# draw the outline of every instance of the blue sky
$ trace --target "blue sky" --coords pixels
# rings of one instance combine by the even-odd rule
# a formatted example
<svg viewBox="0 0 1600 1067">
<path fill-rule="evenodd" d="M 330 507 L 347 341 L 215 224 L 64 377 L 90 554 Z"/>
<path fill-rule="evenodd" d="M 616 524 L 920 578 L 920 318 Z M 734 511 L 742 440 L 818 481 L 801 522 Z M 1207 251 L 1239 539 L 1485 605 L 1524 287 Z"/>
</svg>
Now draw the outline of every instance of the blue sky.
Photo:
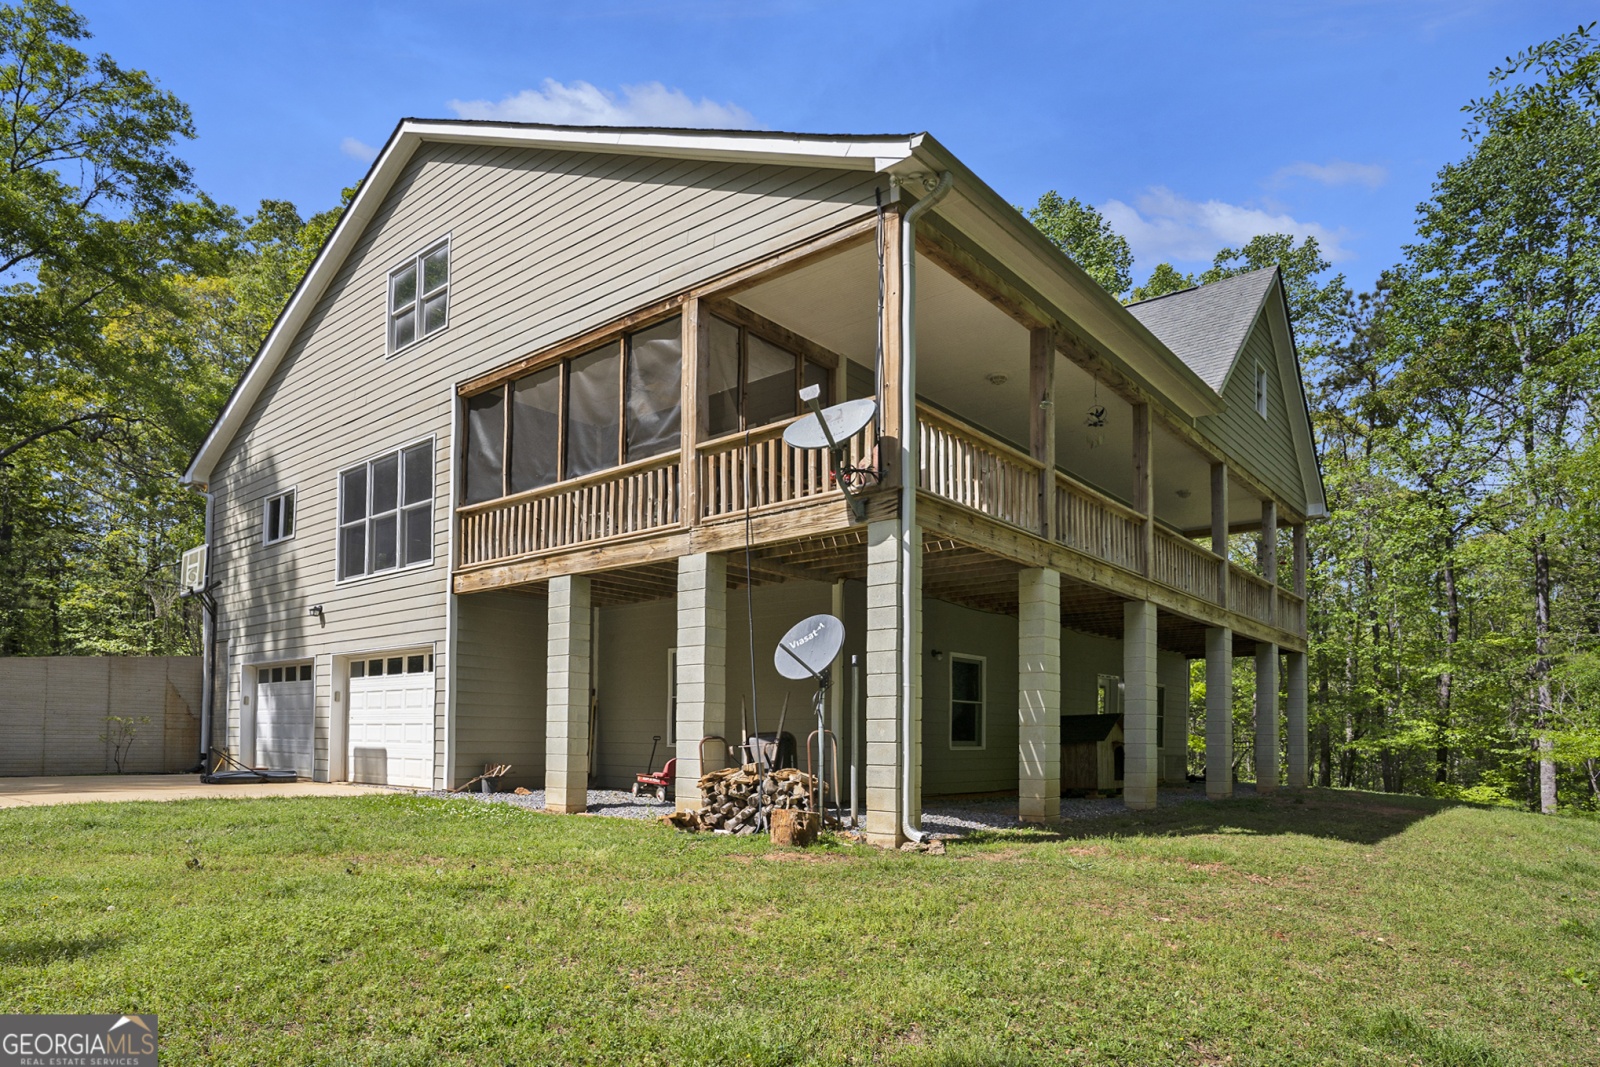
<svg viewBox="0 0 1600 1067">
<path fill-rule="evenodd" d="M 1134 245 L 1138 278 L 1164 258 L 1188 269 L 1206 264 L 1217 248 L 1272 230 L 1315 235 L 1358 288 L 1398 258 L 1437 168 L 1465 153 L 1460 105 L 1487 89 L 1486 73 L 1513 51 L 1571 30 L 1593 15 L 1593 5 L 1562 0 L 1342 0 L 1255 2 L 938 2 L 893 6 L 786 0 L 576 0 L 570 3 L 281 1 L 269 4 L 79 0 L 96 38 L 90 46 L 150 72 L 193 108 L 199 137 L 185 149 L 202 189 L 244 209 L 264 198 L 291 199 L 308 212 L 331 205 L 359 176 L 400 117 L 504 117 L 524 120 L 759 127 L 810 132 L 931 132 L 1010 201 L 1029 204 L 1048 188 L 1098 205 Z"/>
</svg>

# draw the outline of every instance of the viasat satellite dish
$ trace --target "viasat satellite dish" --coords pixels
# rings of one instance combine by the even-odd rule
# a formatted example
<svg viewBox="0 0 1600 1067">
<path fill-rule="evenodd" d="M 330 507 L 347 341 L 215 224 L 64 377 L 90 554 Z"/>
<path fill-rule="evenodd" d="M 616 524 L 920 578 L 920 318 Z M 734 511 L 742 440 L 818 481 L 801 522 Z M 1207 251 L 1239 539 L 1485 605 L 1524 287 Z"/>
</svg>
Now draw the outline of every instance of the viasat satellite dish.
<svg viewBox="0 0 1600 1067">
<path fill-rule="evenodd" d="M 774 653 L 774 665 L 780 676 L 795 680 L 818 677 L 831 665 L 841 649 L 845 633 L 844 623 L 830 614 L 818 614 L 807 618 L 794 625 L 780 640 Z"/>
<path fill-rule="evenodd" d="M 837 443 L 848 440 L 868 424 L 876 414 L 876 402 L 871 398 L 860 398 L 822 409 L 792 423 L 784 430 L 783 437 L 786 443 L 795 448 L 809 450 L 840 447 Z"/>
</svg>

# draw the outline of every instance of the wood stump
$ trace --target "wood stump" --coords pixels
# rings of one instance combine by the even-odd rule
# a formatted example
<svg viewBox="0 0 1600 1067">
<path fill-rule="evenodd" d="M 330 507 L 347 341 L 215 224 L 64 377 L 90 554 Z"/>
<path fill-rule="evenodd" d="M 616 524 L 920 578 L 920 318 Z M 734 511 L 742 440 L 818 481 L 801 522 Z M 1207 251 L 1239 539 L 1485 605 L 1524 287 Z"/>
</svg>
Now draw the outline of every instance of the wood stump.
<svg viewBox="0 0 1600 1067">
<path fill-rule="evenodd" d="M 770 817 L 770 840 L 773 844 L 798 847 L 805 847 L 815 842 L 821 827 L 820 813 L 794 808 L 779 808 L 772 811 Z"/>
</svg>

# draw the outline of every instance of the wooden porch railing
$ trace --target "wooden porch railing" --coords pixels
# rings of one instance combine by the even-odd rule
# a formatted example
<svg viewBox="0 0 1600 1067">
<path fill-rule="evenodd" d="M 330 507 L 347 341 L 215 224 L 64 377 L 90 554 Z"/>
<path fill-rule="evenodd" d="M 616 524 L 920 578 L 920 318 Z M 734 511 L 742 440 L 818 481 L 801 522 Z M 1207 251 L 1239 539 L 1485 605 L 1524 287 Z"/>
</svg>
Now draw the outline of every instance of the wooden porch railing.
<svg viewBox="0 0 1600 1067">
<path fill-rule="evenodd" d="M 835 492 L 826 450 L 797 450 L 783 442 L 782 433 L 794 418 L 751 431 L 747 450 L 745 433 L 725 436 L 699 446 L 701 518 L 714 519 L 744 514 L 747 465 L 751 509 L 788 504 Z M 868 466 L 872 450 L 871 425 L 852 436 L 846 447 L 847 463 L 852 466 Z"/>
<path fill-rule="evenodd" d="M 680 470 L 679 457 L 675 452 L 508 497 L 460 508 L 459 563 L 462 568 L 674 526 L 679 522 Z"/>
<path fill-rule="evenodd" d="M 918 489 L 1038 535 L 1041 529 L 1039 509 L 1039 476 L 1044 466 L 1025 453 L 930 408 L 919 406 L 918 439 L 920 465 Z"/>
<path fill-rule="evenodd" d="M 1219 558 L 1208 549 L 1180 535 L 1158 527 L 1156 531 L 1152 572 L 1154 580 L 1212 603 L 1219 602 Z"/>
<path fill-rule="evenodd" d="M 1136 573 L 1143 573 L 1143 545 L 1142 532 L 1144 517 L 1134 510 L 1057 471 L 1055 495 L 1056 540 L 1067 546 Z"/>
<path fill-rule="evenodd" d="M 1233 563 L 1229 566 L 1229 598 L 1228 605 L 1232 610 L 1269 625 L 1273 623 L 1272 600 L 1273 584 Z"/>
<path fill-rule="evenodd" d="M 1277 600 L 1277 617 L 1276 624 L 1278 628 L 1296 634 L 1304 634 L 1307 622 L 1305 601 L 1294 593 L 1280 588 Z"/>
</svg>

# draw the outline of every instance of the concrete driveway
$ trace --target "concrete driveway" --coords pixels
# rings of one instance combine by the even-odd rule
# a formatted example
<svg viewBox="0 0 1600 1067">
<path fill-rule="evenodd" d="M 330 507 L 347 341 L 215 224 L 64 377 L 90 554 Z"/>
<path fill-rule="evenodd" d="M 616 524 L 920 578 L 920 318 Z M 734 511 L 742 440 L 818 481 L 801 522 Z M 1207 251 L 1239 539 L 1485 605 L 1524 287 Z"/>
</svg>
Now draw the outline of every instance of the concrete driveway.
<svg viewBox="0 0 1600 1067">
<path fill-rule="evenodd" d="M 8 808 L 89 802 L 160 801 L 187 799 L 236 799 L 269 797 L 348 796 L 395 791 L 384 787 L 302 781 L 295 783 L 203 785 L 196 774 L 123 775 L 30 777 L 0 778 L 0 809 Z"/>
</svg>

